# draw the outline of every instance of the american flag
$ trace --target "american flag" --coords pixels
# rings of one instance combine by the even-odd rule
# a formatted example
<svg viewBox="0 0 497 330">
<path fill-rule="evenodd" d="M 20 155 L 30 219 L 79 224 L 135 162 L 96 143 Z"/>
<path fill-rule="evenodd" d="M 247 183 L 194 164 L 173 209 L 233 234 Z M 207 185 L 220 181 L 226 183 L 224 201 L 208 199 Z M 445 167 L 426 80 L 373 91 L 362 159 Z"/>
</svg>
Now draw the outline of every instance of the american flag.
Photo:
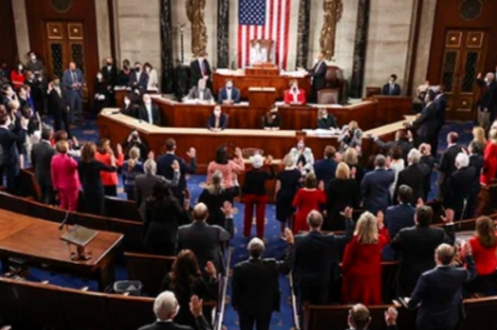
<svg viewBox="0 0 497 330">
<path fill-rule="evenodd" d="M 287 65 L 287 60 L 288 47 L 291 0 L 239 0 L 238 50 L 238 68 L 249 66 L 250 58 L 250 41 L 254 39 L 273 40 L 273 54 L 270 54 L 276 64 L 282 69 L 286 69 Z"/>
</svg>

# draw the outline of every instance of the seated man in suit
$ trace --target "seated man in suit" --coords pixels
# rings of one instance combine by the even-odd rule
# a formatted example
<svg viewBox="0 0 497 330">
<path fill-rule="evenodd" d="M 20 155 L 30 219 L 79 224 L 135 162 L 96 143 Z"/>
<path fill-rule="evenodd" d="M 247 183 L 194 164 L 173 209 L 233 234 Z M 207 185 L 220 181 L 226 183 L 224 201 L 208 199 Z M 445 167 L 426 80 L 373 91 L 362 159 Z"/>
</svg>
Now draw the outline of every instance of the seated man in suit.
<svg viewBox="0 0 497 330">
<path fill-rule="evenodd" d="M 146 92 L 149 78 L 147 73 L 142 70 L 142 66 L 140 62 L 136 62 L 134 71 L 132 71 L 129 77 L 129 86 L 132 88 L 137 88 L 141 90 L 142 92 Z"/>
<path fill-rule="evenodd" d="M 380 211 L 385 212 L 390 203 L 390 198 L 389 187 L 394 182 L 395 174 L 390 170 L 386 168 L 386 158 L 382 155 L 377 155 L 375 159 L 375 169 L 364 176 L 361 185 L 361 194 L 364 199 L 364 209 L 376 215 Z"/>
<path fill-rule="evenodd" d="M 155 300 L 153 308 L 157 321 L 153 324 L 141 327 L 139 330 L 158 330 L 162 329 L 175 330 L 193 330 L 191 327 L 179 325 L 173 321 L 179 310 L 179 304 L 174 293 L 170 291 L 163 291 Z M 203 316 L 202 313 L 202 301 L 196 296 L 192 296 L 190 303 L 190 310 L 196 321 L 198 329 L 203 330 L 211 329 L 211 327 Z"/>
<path fill-rule="evenodd" d="M 240 103 L 240 90 L 234 87 L 233 84 L 232 80 L 228 80 L 226 83 L 225 87 L 220 89 L 218 95 L 218 102 L 221 104 L 226 104 L 230 105 L 238 103 Z"/>
<path fill-rule="evenodd" d="M 476 278 L 476 269 L 470 244 L 463 245 L 463 255 L 465 256 L 466 268 L 459 267 L 455 266 L 454 258 L 456 253 L 454 248 L 447 244 L 441 244 L 436 248 L 435 257 L 436 267 L 423 273 L 420 277 L 415 288 L 411 298 L 408 303 L 408 309 L 415 309 L 419 306 L 416 321 L 418 329 L 437 329 L 452 330 L 457 329 L 463 318 L 463 309 L 462 290 L 464 284 L 471 281 Z"/>
<path fill-rule="evenodd" d="M 228 120 L 228 119 L 227 115 L 222 113 L 221 108 L 220 106 L 215 106 L 213 112 L 209 117 L 207 125 L 209 130 L 214 131 L 221 131 L 227 128 Z"/>
<path fill-rule="evenodd" d="M 361 304 L 355 304 L 349 311 L 348 320 L 349 330 L 367 330 L 372 319 L 370 315 L 370 311 L 365 305 Z M 396 322 L 398 315 L 397 310 L 393 307 L 389 307 L 387 311 L 385 311 L 385 321 L 387 325 L 387 330 L 397 330 Z"/>
<path fill-rule="evenodd" d="M 144 94 L 142 98 L 143 102 L 143 105 L 139 111 L 139 119 L 151 124 L 159 126 L 163 126 L 162 116 L 160 111 L 157 105 L 152 103 L 152 100 L 149 94 Z"/>
<path fill-rule="evenodd" d="M 291 80 L 289 84 L 290 88 L 289 90 L 285 90 L 284 94 L 284 98 L 285 104 L 292 105 L 302 105 L 306 104 L 306 97 L 305 92 L 303 89 L 299 89 L 297 80 L 293 79 L 294 80 Z"/>
<path fill-rule="evenodd" d="M 202 103 L 212 103 L 214 100 L 210 89 L 206 87 L 206 83 L 205 79 L 199 79 L 198 82 L 197 86 L 195 86 L 191 89 L 189 93 L 185 99 L 188 100 L 194 100 L 198 101 Z"/>
<path fill-rule="evenodd" d="M 267 49 L 261 47 L 260 41 L 257 41 L 254 45 L 254 46 L 250 48 L 250 65 L 260 64 L 268 62 L 268 56 Z"/>
<path fill-rule="evenodd" d="M 389 82 L 383 86 L 382 91 L 382 95 L 396 96 L 400 96 L 401 94 L 401 89 L 400 85 L 396 83 L 397 79 L 397 75 L 393 74 L 389 77 Z"/>
</svg>

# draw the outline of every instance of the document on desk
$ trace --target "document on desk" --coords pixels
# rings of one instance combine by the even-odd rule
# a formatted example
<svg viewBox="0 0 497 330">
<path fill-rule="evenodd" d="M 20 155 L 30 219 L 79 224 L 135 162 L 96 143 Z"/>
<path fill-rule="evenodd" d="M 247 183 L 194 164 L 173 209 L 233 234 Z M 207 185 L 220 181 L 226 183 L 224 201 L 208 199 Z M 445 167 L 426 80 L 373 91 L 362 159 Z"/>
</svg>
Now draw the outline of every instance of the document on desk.
<svg viewBox="0 0 497 330">
<path fill-rule="evenodd" d="M 302 78 L 306 76 L 307 74 L 307 72 L 303 71 L 282 71 L 281 74 L 281 76 L 285 76 L 297 78 Z"/>
<path fill-rule="evenodd" d="M 310 136 L 323 137 L 331 137 L 336 136 L 340 134 L 340 130 L 338 129 L 328 129 L 330 130 L 324 129 L 306 129 L 302 130 L 308 135 Z"/>
</svg>

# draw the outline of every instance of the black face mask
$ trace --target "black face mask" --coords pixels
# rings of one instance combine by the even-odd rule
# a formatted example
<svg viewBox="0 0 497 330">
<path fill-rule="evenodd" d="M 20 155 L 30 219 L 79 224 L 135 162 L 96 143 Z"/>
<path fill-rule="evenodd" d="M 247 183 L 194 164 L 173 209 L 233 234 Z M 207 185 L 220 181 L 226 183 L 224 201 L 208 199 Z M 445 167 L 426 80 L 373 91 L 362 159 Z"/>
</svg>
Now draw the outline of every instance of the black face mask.
<svg viewBox="0 0 497 330">
<path fill-rule="evenodd" d="M 142 71 L 141 70 L 141 68 L 138 67 L 134 69 L 137 71 L 138 72 Z"/>
</svg>

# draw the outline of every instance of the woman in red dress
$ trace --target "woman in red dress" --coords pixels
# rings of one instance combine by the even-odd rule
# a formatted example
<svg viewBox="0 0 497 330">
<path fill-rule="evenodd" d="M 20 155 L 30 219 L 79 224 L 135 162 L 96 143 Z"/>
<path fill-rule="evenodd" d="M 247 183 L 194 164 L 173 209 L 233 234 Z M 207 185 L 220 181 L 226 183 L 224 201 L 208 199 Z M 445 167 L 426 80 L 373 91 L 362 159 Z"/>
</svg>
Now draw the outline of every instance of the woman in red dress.
<svg viewBox="0 0 497 330">
<path fill-rule="evenodd" d="M 344 253 L 342 265 L 343 282 L 342 289 L 342 298 L 344 303 L 362 303 L 368 305 L 376 305 L 381 304 L 381 253 L 383 248 L 390 240 L 387 229 L 383 226 L 383 215 L 380 211 L 376 219 L 370 212 L 365 212 L 361 216 L 357 224 L 353 239 L 347 245 Z"/>
<path fill-rule="evenodd" d="M 484 161 L 483 172 L 480 179 L 481 183 L 487 185 L 491 184 L 492 179 L 496 178 L 497 170 L 497 129 L 492 129 L 489 134 L 489 139 L 486 146 L 484 153 Z"/>
<path fill-rule="evenodd" d="M 313 210 L 319 210 L 319 204 L 326 204 L 326 196 L 322 189 L 317 189 L 317 179 L 314 173 L 312 172 L 307 174 L 304 181 L 304 188 L 299 189 L 293 200 L 293 207 L 298 209 L 296 215 L 295 222 L 293 228 L 294 234 L 298 234 L 301 231 L 308 231 L 307 218 L 308 214 Z"/>
</svg>

